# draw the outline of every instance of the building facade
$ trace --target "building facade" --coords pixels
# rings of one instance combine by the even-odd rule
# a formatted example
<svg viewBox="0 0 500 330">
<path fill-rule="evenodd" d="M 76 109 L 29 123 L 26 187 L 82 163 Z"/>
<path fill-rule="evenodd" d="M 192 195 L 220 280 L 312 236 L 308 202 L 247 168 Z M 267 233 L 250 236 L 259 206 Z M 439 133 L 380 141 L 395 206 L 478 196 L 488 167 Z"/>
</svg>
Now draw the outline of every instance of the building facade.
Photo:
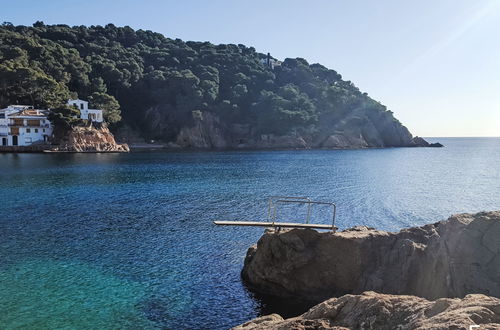
<svg viewBox="0 0 500 330">
<path fill-rule="evenodd" d="M 76 107 L 80 112 L 80 117 L 81 119 L 90 120 L 93 122 L 99 122 L 99 123 L 103 122 L 103 111 L 98 109 L 89 109 L 88 106 L 88 102 L 83 100 L 77 99 L 73 100 L 68 100 L 68 105 Z"/>
<path fill-rule="evenodd" d="M 49 111 L 34 109 L 30 106 L 18 105 L 10 105 L 9 107 L 0 110 L 0 146 L 29 146 L 35 144 L 41 144 L 48 143 L 52 133 L 52 126 L 47 117 Z"/>
</svg>

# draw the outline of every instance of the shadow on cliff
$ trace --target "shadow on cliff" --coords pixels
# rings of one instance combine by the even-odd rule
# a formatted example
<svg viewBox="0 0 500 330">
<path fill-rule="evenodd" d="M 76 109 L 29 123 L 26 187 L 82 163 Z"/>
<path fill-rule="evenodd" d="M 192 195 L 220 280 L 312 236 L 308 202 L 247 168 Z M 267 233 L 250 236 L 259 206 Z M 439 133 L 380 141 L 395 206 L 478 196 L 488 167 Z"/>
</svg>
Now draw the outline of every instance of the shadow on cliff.
<svg viewBox="0 0 500 330">
<path fill-rule="evenodd" d="M 257 302 L 259 315 L 266 315 L 275 313 L 278 314 L 284 318 L 289 318 L 298 316 L 302 314 L 311 308 L 316 305 L 316 302 L 296 299 L 289 299 L 281 298 L 276 296 L 263 294 L 258 292 L 254 291 L 250 285 L 243 281 L 243 285 L 252 299 Z"/>
</svg>

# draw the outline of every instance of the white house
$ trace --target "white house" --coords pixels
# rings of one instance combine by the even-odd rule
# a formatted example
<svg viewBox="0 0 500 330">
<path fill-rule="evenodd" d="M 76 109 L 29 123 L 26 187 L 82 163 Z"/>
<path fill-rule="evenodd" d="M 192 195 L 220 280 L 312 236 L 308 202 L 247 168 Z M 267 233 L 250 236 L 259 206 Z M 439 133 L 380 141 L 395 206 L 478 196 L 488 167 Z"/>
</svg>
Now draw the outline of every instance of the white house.
<svg viewBox="0 0 500 330">
<path fill-rule="evenodd" d="M 77 99 L 73 100 L 68 100 L 68 105 L 70 105 L 76 107 L 80 112 L 80 117 L 81 119 L 90 120 L 94 122 L 103 122 L 103 112 L 102 110 L 94 109 L 89 109 L 88 106 L 88 102 L 83 100 Z"/>
<path fill-rule="evenodd" d="M 4 109 L 0 109 L 0 146 L 28 146 L 34 144 L 47 143 L 52 133 L 52 127 L 50 122 L 47 118 L 48 112 L 43 110 L 34 109 L 30 106 L 20 105 L 11 105 Z"/>
<path fill-rule="evenodd" d="M 282 64 L 282 62 L 271 58 L 270 53 L 269 52 L 266 57 L 267 58 L 264 58 L 260 59 L 260 63 L 269 68 L 274 70 L 275 67 L 283 65 Z"/>
<path fill-rule="evenodd" d="M 271 59 L 262 59 L 260 60 L 261 64 L 262 64 L 272 69 L 273 69 L 278 66 L 281 66 L 282 64 L 282 62 L 277 60 Z"/>
</svg>

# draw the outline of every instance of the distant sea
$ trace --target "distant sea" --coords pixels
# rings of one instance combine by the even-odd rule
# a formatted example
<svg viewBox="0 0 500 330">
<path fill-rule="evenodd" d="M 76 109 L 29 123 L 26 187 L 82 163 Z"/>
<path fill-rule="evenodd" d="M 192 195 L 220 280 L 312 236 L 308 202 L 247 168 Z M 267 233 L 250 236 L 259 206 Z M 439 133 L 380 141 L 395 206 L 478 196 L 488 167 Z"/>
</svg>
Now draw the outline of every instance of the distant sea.
<svg viewBox="0 0 500 330">
<path fill-rule="evenodd" d="M 169 328 L 224 329 L 244 322 L 261 314 L 279 310 L 279 306 L 258 299 L 246 290 L 240 280 L 240 273 L 247 248 L 257 242 L 264 229 L 245 227 L 215 227 L 212 220 L 266 220 L 267 197 L 274 195 L 307 196 L 317 200 L 336 202 L 338 207 L 336 223 L 341 229 L 356 225 L 364 225 L 392 231 L 442 220 L 455 213 L 500 209 L 500 138 L 428 138 L 445 144 L 445 148 L 410 148 L 316 151 L 258 151 L 103 154 L 0 154 L 0 328 L 85 328 L 104 329 Z M 298 222 L 305 216 L 304 209 L 291 207 L 281 209 L 278 218 Z M 313 222 L 329 223 L 328 210 L 318 208 L 313 211 Z"/>
</svg>

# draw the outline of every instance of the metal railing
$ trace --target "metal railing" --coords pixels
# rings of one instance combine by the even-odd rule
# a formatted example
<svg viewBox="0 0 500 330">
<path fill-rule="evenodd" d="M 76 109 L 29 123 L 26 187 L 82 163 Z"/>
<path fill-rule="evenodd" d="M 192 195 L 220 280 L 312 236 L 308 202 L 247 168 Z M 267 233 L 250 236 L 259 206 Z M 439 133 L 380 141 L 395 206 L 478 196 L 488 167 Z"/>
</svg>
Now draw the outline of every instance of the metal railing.
<svg viewBox="0 0 500 330">
<path fill-rule="evenodd" d="M 305 223 L 309 224 L 312 212 L 312 207 L 315 205 L 329 205 L 332 209 L 332 229 L 335 229 L 336 204 L 332 202 L 326 202 L 312 201 L 307 197 L 285 196 L 273 196 L 269 198 L 268 218 L 272 221 L 273 226 L 276 220 L 277 211 L 277 207 L 279 203 L 288 204 L 294 204 L 292 203 L 301 204 L 307 204 L 307 213 Z"/>
</svg>

